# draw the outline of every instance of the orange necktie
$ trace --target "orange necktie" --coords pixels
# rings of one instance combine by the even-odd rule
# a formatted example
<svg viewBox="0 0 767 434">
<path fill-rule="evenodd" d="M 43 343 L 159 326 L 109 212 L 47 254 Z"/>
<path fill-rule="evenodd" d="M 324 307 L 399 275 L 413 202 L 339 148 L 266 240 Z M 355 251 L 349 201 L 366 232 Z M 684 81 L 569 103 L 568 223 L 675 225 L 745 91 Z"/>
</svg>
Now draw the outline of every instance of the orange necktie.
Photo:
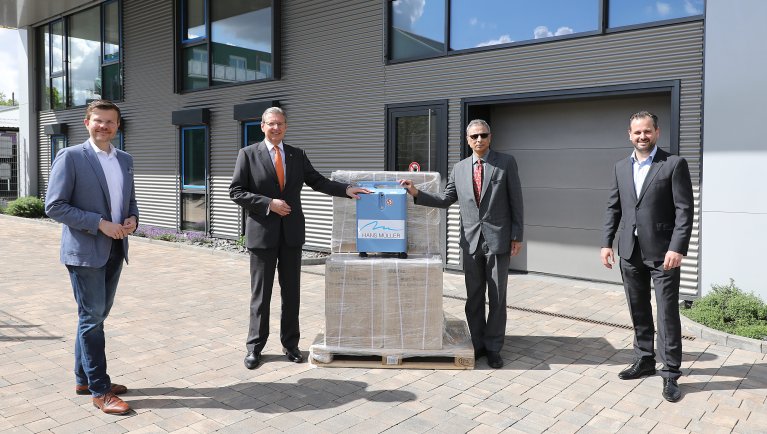
<svg viewBox="0 0 767 434">
<path fill-rule="evenodd" d="M 285 183 L 283 166 L 281 154 L 279 148 L 275 145 L 275 168 L 277 175 L 278 180 L 280 189 L 280 191 L 283 191 Z"/>
</svg>

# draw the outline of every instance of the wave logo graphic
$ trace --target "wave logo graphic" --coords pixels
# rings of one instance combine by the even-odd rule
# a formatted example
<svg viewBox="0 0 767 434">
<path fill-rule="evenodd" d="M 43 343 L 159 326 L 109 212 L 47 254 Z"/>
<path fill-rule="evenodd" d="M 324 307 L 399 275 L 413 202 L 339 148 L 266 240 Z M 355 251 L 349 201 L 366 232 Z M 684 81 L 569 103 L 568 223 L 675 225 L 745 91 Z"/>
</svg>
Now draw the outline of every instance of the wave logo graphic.
<svg viewBox="0 0 767 434">
<path fill-rule="evenodd" d="M 358 220 L 358 238 L 363 239 L 405 239 L 405 224 L 404 220 Z"/>
</svg>

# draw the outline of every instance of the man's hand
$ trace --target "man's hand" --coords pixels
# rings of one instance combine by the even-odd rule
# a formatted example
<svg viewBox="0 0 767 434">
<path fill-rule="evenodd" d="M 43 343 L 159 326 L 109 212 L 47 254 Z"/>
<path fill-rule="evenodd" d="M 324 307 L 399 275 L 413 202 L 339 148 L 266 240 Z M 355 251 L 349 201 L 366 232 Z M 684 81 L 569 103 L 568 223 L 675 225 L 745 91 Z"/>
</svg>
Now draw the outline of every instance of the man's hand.
<svg viewBox="0 0 767 434">
<path fill-rule="evenodd" d="M 131 216 L 127 218 L 126 218 L 123 223 L 123 227 L 127 233 L 128 234 L 132 234 L 137 228 L 137 221 L 135 216 Z"/>
<path fill-rule="evenodd" d="M 419 190 L 415 187 L 413 182 L 411 181 L 413 180 L 406 180 L 402 179 L 400 180 L 399 181 L 400 185 L 406 188 L 408 193 L 414 197 L 417 197 Z"/>
<path fill-rule="evenodd" d="M 520 252 L 522 249 L 523 243 L 520 241 L 512 241 L 511 244 L 511 256 L 517 256 Z"/>
<path fill-rule="evenodd" d="M 270 212 L 274 212 L 283 217 L 288 215 L 291 211 L 291 207 L 284 201 L 280 199 L 272 199 L 269 205 Z"/>
<path fill-rule="evenodd" d="M 356 199 L 360 199 L 359 194 L 367 194 L 372 192 L 366 188 L 349 186 L 346 190 L 346 194 L 351 198 Z"/>
<path fill-rule="evenodd" d="M 672 251 L 667 251 L 665 256 L 663 265 L 663 269 L 667 271 L 681 266 L 683 255 L 679 253 Z"/>
<path fill-rule="evenodd" d="M 116 239 L 122 239 L 128 236 L 129 232 L 126 230 L 122 224 L 115 223 L 102 219 L 99 223 L 99 230 L 106 235 L 111 238 Z"/>
<path fill-rule="evenodd" d="M 606 247 L 607 248 L 602 248 L 600 254 L 602 263 L 607 269 L 612 269 L 615 262 L 614 253 L 612 248 Z"/>
</svg>

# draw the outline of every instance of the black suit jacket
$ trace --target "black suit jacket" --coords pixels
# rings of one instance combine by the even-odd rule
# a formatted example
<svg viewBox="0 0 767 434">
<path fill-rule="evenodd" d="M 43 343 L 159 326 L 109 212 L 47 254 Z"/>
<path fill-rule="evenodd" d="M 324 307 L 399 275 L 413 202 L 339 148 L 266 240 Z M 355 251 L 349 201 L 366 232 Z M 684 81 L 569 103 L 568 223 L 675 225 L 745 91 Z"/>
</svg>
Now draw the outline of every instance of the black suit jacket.
<svg viewBox="0 0 767 434">
<path fill-rule="evenodd" d="M 303 150 L 283 143 L 286 167 L 284 191 L 280 191 L 276 173 L 266 144 L 262 141 L 244 148 L 239 151 L 231 184 L 229 190 L 230 198 L 246 211 L 246 248 L 276 248 L 280 241 L 280 226 L 284 225 L 283 229 L 286 244 L 293 247 L 303 245 L 305 241 L 305 221 L 301 203 L 301 192 L 304 182 L 316 191 L 335 196 L 346 197 L 347 185 L 330 180 L 315 170 Z M 291 213 L 284 218 L 273 212 L 267 213 L 272 198 L 283 199 L 291 208 Z"/>
<path fill-rule="evenodd" d="M 638 198 L 635 190 L 633 178 L 633 164 L 629 157 L 617 162 L 614 169 L 603 229 L 602 247 L 611 247 L 617 231 L 619 239 L 618 244 L 618 255 L 627 259 L 631 256 L 634 246 L 634 229 L 637 229 L 637 238 L 645 261 L 663 261 L 668 250 L 686 255 L 692 231 L 694 203 L 691 180 L 688 165 L 685 159 L 667 152 L 659 148 L 656 153 Z"/>
</svg>

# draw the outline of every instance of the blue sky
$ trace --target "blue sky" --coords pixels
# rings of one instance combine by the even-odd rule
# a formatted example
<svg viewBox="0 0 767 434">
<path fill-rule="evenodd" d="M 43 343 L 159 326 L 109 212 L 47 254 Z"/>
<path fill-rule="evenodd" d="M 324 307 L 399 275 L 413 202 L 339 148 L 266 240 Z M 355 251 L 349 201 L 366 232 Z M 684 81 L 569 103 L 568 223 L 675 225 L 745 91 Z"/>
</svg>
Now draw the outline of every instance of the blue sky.
<svg viewBox="0 0 767 434">
<path fill-rule="evenodd" d="M 0 28 L 0 89 L 9 99 L 13 91 L 16 95 L 17 100 L 19 96 L 18 84 L 19 76 L 18 74 L 19 64 L 18 56 L 21 49 L 21 45 L 17 30 Z"/>
<path fill-rule="evenodd" d="M 451 49 L 460 49 L 589 31 L 597 29 L 599 16 L 599 0 L 452 0 L 451 5 Z M 610 18 L 612 27 L 703 14 L 703 0 L 610 0 Z M 444 43 L 444 31 L 445 13 L 443 0 L 399 0 L 394 3 L 394 22 L 395 26 Z"/>
</svg>

